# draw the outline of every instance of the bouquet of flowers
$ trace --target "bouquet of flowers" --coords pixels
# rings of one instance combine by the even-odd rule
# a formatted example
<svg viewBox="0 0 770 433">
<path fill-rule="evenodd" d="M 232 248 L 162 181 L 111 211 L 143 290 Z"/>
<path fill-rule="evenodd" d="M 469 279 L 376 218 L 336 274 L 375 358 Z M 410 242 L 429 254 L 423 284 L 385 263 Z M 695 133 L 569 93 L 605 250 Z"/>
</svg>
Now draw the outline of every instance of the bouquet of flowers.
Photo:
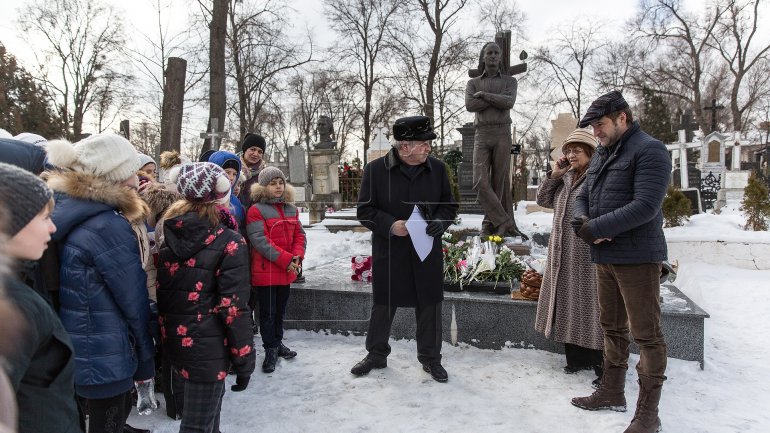
<svg viewBox="0 0 770 433">
<path fill-rule="evenodd" d="M 350 278 L 354 281 L 372 282 L 372 256 L 355 256 L 351 258 L 351 268 L 353 272 Z"/>
<path fill-rule="evenodd" d="M 499 236 L 489 236 L 483 243 L 479 237 L 472 238 L 468 241 L 457 241 L 452 234 L 445 233 L 442 239 L 444 258 L 444 279 L 451 284 L 458 284 L 462 287 L 477 282 L 502 282 L 511 283 L 515 280 L 520 280 L 522 274 L 526 268 L 526 264 L 507 247 L 502 244 L 503 238 Z"/>
</svg>

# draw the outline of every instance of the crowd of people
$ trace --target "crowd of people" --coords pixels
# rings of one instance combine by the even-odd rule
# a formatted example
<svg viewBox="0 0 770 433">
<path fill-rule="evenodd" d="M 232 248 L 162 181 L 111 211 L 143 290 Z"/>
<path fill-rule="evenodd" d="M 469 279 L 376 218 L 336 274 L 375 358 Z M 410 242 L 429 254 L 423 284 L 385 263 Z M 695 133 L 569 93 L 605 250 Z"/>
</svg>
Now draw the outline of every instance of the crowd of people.
<svg viewBox="0 0 770 433">
<path fill-rule="evenodd" d="M 157 392 L 164 392 L 168 415 L 181 420 L 180 432 L 219 432 L 219 417 L 227 374 L 237 375 L 232 391 L 246 390 L 255 366 L 254 334 L 260 332 L 265 350 L 264 372 L 274 372 L 278 356 L 288 360 L 298 355 L 283 343 L 283 321 L 289 296 L 289 286 L 301 272 L 306 243 L 292 189 L 281 170 L 264 162 L 265 139 L 252 133 L 243 140 L 242 156 L 223 151 L 208 152 L 194 163 L 174 152 L 161 153 L 160 163 L 141 153 L 124 137 L 114 134 L 94 134 L 77 141 L 46 140 L 32 133 L 0 139 L 0 230 L 3 247 L 0 253 L 0 310 L 11 323 L 0 331 L 0 400 L 0 432 L 77 432 L 102 433 L 143 432 L 125 423 L 134 405 L 143 414 L 158 408 Z"/>
<path fill-rule="evenodd" d="M 194 163 L 171 151 L 160 155 L 160 164 L 117 134 L 94 134 L 73 143 L 29 134 L 12 139 L 0 138 L 0 300 L 0 313 L 6 319 L 0 334 L 0 432 L 66 432 L 113 433 L 142 431 L 125 424 L 133 405 L 143 414 L 158 408 L 155 391 L 163 392 L 168 415 L 181 419 L 180 432 L 218 433 L 226 376 L 235 375 L 232 392 L 246 390 L 256 365 L 255 334 L 260 334 L 264 351 L 262 372 L 273 373 L 279 360 L 298 356 L 283 341 L 283 324 L 292 284 L 301 273 L 307 244 L 292 188 L 281 170 L 264 162 L 265 138 L 247 133 L 239 154 L 210 150 Z M 610 92 L 593 102 L 577 128 L 563 141 L 562 155 L 537 191 L 537 204 L 554 209 L 554 223 L 534 328 L 564 345 L 567 374 L 590 368 L 596 372 L 593 395 L 571 399 L 574 406 L 588 410 L 627 410 L 624 391 L 630 332 L 642 353 L 637 368 L 640 391 L 636 411 L 626 433 L 660 432 L 658 408 L 666 365 L 666 347 L 661 330 L 659 280 L 666 249 L 660 209 L 672 164 L 662 143 L 643 132 L 620 92 Z M 393 127 L 393 146 L 388 154 L 365 165 L 357 206 L 357 218 L 372 232 L 373 302 L 366 340 L 367 355 L 350 370 L 356 377 L 387 366 L 391 325 L 398 307 L 415 308 L 417 360 L 434 381 L 449 381 L 441 356 L 443 283 L 441 237 L 458 215 L 445 164 L 429 155 L 435 134 L 428 116 L 398 118 Z M 516 229 L 505 211 L 498 221 L 485 221 L 481 232 L 511 233 Z M 428 236 L 434 247 L 423 257 L 412 247 L 411 236 Z M 425 221 L 425 233 L 411 233 L 407 221 L 416 209 Z"/>
</svg>

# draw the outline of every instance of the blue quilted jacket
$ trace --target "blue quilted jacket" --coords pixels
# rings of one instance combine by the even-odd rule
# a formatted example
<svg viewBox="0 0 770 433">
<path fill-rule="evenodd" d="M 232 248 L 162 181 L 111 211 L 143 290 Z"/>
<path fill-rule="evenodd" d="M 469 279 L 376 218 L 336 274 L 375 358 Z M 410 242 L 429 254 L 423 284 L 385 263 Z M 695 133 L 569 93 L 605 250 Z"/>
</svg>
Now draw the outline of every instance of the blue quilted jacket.
<svg viewBox="0 0 770 433">
<path fill-rule="evenodd" d="M 668 152 L 662 142 L 641 131 L 639 122 L 635 122 L 618 141 L 609 147 L 599 146 L 593 157 L 587 170 L 584 185 L 577 197 L 574 210 L 574 217 L 588 216 L 590 233 L 597 238 L 610 238 L 611 241 L 591 245 L 592 262 L 603 264 L 632 264 L 660 262 L 667 259 L 667 247 L 663 231 L 662 204 L 669 182 L 672 163 Z"/>
<path fill-rule="evenodd" d="M 150 379 L 154 374 L 154 345 L 148 326 L 150 313 L 146 276 L 142 266 L 137 238 L 128 220 L 140 221 L 143 210 L 142 203 L 134 191 L 88 175 L 68 172 L 50 176 L 48 183 L 54 191 L 56 204 L 52 218 L 58 230 L 52 236 L 59 246 L 60 260 L 60 318 L 71 338 L 75 353 L 75 384 L 78 395 L 87 398 L 106 398 L 118 395 L 131 389 L 134 380 Z"/>
</svg>

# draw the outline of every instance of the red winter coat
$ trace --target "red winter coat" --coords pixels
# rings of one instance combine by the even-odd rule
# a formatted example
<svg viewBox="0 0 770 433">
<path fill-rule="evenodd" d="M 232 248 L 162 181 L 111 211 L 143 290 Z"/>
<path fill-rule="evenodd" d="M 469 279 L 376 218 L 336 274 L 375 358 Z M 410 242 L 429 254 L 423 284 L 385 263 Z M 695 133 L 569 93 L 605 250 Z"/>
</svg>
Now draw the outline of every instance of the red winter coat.
<svg viewBox="0 0 770 433">
<path fill-rule="evenodd" d="M 287 270 L 294 256 L 300 256 L 300 261 L 304 258 L 306 243 L 305 233 L 299 220 L 299 212 L 293 204 L 294 192 L 293 188 L 287 184 L 283 199 L 272 199 L 267 197 L 265 188 L 258 184 L 254 184 L 251 190 L 251 196 L 253 204 L 248 210 L 246 231 L 251 245 L 251 286 L 266 286 L 289 285 L 296 279 L 296 274 Z"/>
</svg>

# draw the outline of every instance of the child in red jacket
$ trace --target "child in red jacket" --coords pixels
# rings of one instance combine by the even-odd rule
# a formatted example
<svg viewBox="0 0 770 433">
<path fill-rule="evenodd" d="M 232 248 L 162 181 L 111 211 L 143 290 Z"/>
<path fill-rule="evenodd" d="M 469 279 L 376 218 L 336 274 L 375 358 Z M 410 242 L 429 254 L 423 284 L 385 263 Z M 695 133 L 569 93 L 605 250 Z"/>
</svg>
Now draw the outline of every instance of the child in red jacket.
<svg viewBox="0 0 770 433">
<path fill-rule="evenodd" d="M 290 293 L 290 286 L 300 272 L 306 245 L 306 237 L 299 218 L 299 212 L 293 204 L 294 196 L 294 189 L 286 183 L 284 174 L 277 167 L 266 167 L 259 173 L 257 183 L 252 186 L 251 193 L 252 204 L 247 215 L 247 232 L 251 245 L 251 260 L 252 308 L 259 299 L 259 311 L 260 331 L 265 351 L 265 357 L 262 367 L 264 373 L 274 372 L 278 357 L 290 359 L 296 356 L 296 352 L 289 349 L 282 343 L 283 333 L 283 322 Z"/>
</svg>

